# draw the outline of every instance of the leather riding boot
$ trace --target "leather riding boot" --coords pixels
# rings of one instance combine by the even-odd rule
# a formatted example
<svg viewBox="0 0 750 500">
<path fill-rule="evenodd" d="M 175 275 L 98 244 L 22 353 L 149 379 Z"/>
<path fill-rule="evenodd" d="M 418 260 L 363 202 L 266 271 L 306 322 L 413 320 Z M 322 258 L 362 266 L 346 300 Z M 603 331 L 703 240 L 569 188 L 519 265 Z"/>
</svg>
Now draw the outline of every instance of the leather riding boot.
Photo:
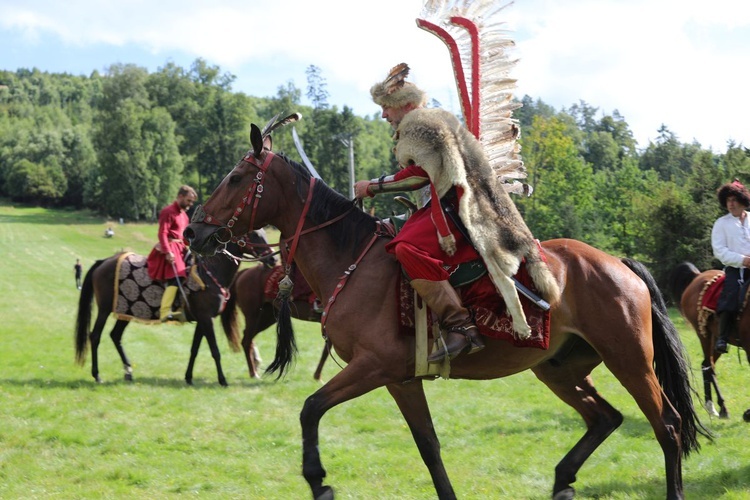
<svg viewBox="0 0 750 500">
<path fill-rule="evenodd" d="M 452 287 L 447 280 L 438 282 L 421 279 L 411 280 L 411 285 L 424 301 L 430 309 L 436 313 L 444 336 L 445 345 L 431 354 L 428 358 L 428 363 L 442 363 L 447 353 L 450 360 L 463 353 L 471 354 L 484 348 L 484 343 L 478 330 L 472 319 L 468 310 L 464 307 L 458 294 Z"/>
<path fill-rule="evenodd" d="M 728 342 L 735 329 L 736 321 L 736 312 L 732 311 L 722 311 L 719 315 L 719 334 L 714 349 L 715 352 L 724 354 L 728 352 Z"/>
<path fill-rule="evenodd" d="M 185 322 L 184 312 L 180 311 L 172 312 L 172 307 L 178 292 L 178 286 L 167 286 L 162 297 L 160 309 L 160 322 L 173 321 Z"/>
</svg>

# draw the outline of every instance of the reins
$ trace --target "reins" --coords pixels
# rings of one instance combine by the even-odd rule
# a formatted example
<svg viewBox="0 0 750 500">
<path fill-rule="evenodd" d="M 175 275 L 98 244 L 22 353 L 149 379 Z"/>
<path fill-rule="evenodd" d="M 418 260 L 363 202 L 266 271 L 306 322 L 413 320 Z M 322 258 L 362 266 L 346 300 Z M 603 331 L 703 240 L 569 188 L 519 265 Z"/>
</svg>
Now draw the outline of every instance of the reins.
<svg viewBox="0 0 750 500">
<path fill-rule="evenodd" d="M 294 284 L 290 277 L 295 255 L 302 236 L 326 227 L 338 222 L 347 216 L 355 207 L 354 203 L 348 210 L 325 222 L 303 230 L 312 201 L 313 193 L 317 179 L 311 176 L 305 202 L 296 227 L 293 236 L 281 240 L 275 244 L 251 244 L 252 246 L 267 247 L 278 246 L 284 265 L 285 276 L 280 280 L 277 298 L 285 300 L 291 295 Z M 193 222 L 204 222 L 215 225 L 220 226 L 220 230 L 226 229 L 230 234 L 224 242 L 217 234 L 217 241 L 225 246 L 230 241 L 235 241 L 232 230 L 239 217 L 252 201 L 251 216 L 249 228 L 253 228 L 257 208 L 262 197 L 265 175 L 274 156 L 273 152 L 267 151 L 261 164 L 252 152 L 248 152 L 243 160 L 255 166 L 259 169 L 253 182 L 235 210 L 232 216 L 225 224 L 215 217 L 206 213 L 202 207 L 198 207 L 193 217 Z M 376 231 L 354 263 L 350 265 L 339 279 L 333 293 L 329 298 L 321 316 L 321 328 L 323 337 L 328 341 L 326 330 L 326 322 L 331 308 L 353 273 L 379 237 L 393 235 L 379 220 Z"/>
</svg>

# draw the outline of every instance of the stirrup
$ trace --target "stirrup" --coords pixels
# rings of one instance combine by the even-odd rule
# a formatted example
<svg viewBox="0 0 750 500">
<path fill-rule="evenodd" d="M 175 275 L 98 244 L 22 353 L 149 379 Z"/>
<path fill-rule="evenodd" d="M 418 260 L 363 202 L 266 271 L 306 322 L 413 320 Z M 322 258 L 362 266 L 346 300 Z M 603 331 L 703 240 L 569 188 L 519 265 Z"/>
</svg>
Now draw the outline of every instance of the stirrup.
<svg viewBox="0 0 750 500">
<path fill-rule="evenodd" d="M 167 316 L 160 319 L 161 322 L 164 323 L 172 321 L 183 323 L 187 322 L 187 318 L 185 314 L 182 310 L 178 310 L 172 312 Z"/>
<path fill-rule="evenodd" d="M 468 332 L 467 333 L 468 328 L 451 328 L 446 332 L 446 336 L 452 332 L 460 334 L 464 337 L 465 343 L 457 352 L 451 354 L 447 348 L 446 339 L 441 340 L 442 345 L 440 348 L 428 356 L 428 364 L 433 364 L 442 363 L 447 356 L 449 360 L 452 360 L 463 354 L 469 355 L 484 349 L 484 343 L 480 341 L 476 343 Z M 475 325 L 469 328 L 476 328 Z"/>
<path fill-rule="evenodd" d="M 728 352 L 728 344 L 726 340 L 719 338 L 721 339 L 718 339 L 714 347 L 714 352 L 722 354 L 724 354 Z"/>
</svg>

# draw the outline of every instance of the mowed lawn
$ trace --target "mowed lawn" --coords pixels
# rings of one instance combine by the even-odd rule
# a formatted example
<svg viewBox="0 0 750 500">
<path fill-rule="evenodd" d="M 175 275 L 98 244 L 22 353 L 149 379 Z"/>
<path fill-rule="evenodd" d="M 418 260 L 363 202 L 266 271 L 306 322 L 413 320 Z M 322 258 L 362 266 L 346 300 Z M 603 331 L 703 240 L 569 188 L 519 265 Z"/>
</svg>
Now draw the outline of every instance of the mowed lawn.
<svg viewBox="0 0 750 500">
<path fill-rule="evenodd" d="M 129 325 L 122 342 L 134 366 L 134 383 L 124 382 L 121 362 L 107 334 L 114 323 L 110 319 L 99 350 L 102 384 L 96 384 L 90 374 L 90 355 L 83 368 L 75 363 L 73 337 L 78 298 L 73 269 L 76 257 L 82 260 L 85 273 L 95 260 L 125 249 L 147 254 L 156 239 L 156 225 L 141 223 L 118 224 L 95 214 L 16 206 L 3 199 L 0 208 L 0 499 L 200 498 L 295 499 L 311 498 L 302 474 L 299 413 L 306 398 L 320 386 L 311 378 L 323 345 L 317 324 L 294 322 L 300 352 L 296 364 L 286 379 L 249 380 L 243 355 L 230 350 L 217 319 L 215 323 L 229 388 L 218 385 L 214 363 L 204 342 L 198 358 L 192 388 L 183 382 L 194 326 Z M 551 394 L 529 371 L 509 378 L 484 382 L 438 380 L 425 383 L 446 466 L 459 499 L 541 499 L 550 497 L 556 464 L 585 432 L 581 417 Z M 322 460 L 338 499 L 433 499 L 434 489 L 404 421 L 384 388 L 333 409 L 321 421 L 320 447 Z M 652 499 L 666 496 L 663 457 L 650 427 L 630 397 L 604 367 L 593 372 L 599 392 L 624 414 L 625 422 L 584 465 L 575 484 L 579 499 Z M 750 499 L 750 425 L 740 417 L 750 406 L 750 373 L 744 356 L 734 349 L 719 362 L 718 372 L 731 415 L 729 420 L 712 419 L 701 409 L 700 415 L 716 437 L 714 443 L 702 438 L 703 450 L 682 463 L 686 498 Z M 694 332 L 674 313 L 693 366 L 694 387 L 701 392 L 699 347 Z M 257 337 L 265 365 L 273 358 L 276 332 L 271 329 Z M 328 380 L 341 369 L 330 359 L 323 373 Z M 102 235 L 111 224 L 116 235 L 109 239 Z"/>
</svg>

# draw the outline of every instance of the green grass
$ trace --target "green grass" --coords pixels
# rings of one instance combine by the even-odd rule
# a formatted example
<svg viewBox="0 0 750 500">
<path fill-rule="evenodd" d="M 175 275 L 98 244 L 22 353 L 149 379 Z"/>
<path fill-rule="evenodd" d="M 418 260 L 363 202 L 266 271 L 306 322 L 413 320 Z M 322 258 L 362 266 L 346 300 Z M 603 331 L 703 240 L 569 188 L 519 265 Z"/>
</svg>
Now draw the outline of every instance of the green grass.
<svg viewBox="0 0 750 500">
<path fill-rule="evenodd" d="M 0 200 L 0 462 L 0 498 L 158 499 L 185 496 L 204 498 L 301 499 L 311 497 L 301 472 L 299 413 L 305 399 L 320 386 L 311 377 L 323 344 L 316 324 L 295 322 L 300 354 L 296 365 L 285 380 L 249 380 L 243 355 L 231 352 L 216 321 L 229 388 L 220 388 L 208 349 L 203 345 L 195 369 L 193 388 L 183 384 L 193 327 L 130 325 L 122 341 L 134 365 L 134 383 L 124 382 L 120 360 L 106 333 L 99 350 L 102 385 L 92 381 L 89 360 L 83 368 L 74 363 L 73 331 L 78 295 L 74 282 L 73 264 L 80 257 L 86 271 L 94 261 L 124 249 L 147 253 L 157 237 L 154 224 L 115 224 L 93 214 L 19 207 Z M 437 380 L 425 384 L 445 463 L 459 499 L 544 499 L 551 493 L 555 465 L 585 431 L 581 419 L 540 384 L 529 371 L 510 378 L 486 382 Z M 404 422 L 386 390 L 380 389 L 331 410 L 321 421 L 320 448 L 328 482 L 343 499 L 433 499 L 435 490 Z M 625 422 L 584 465 L 575 484 L 580 499 L 649 499 L 665 497 L 663 457 L 647 422 L 623 388 L 604 368 L 593 372 L 600 393 L 625 414 Z M 719 375 L 732 418 L 723 422 L 700 413 L 717 438 L 713 443 L 702 439 L 703 451 L 684 461 L 683 474 L 687 498 L 750 499 L 750 424 L 741 421 L 741 413 L 750 407 L 749 374 L 744 355 L 740 364 L 734 350 L 719 365 Z M 674 315 L 691 357 L 698 390 L 699 346 L 693 332 Z M 257 337 L 266 363 L 273 357 L 275 338 L 271 330 Z M 340 369 L 330 360 L 323 374 L 328 380 Z M 112 223 L 116 237 L 107 240 L 102 233 Z"/>
</svg>

